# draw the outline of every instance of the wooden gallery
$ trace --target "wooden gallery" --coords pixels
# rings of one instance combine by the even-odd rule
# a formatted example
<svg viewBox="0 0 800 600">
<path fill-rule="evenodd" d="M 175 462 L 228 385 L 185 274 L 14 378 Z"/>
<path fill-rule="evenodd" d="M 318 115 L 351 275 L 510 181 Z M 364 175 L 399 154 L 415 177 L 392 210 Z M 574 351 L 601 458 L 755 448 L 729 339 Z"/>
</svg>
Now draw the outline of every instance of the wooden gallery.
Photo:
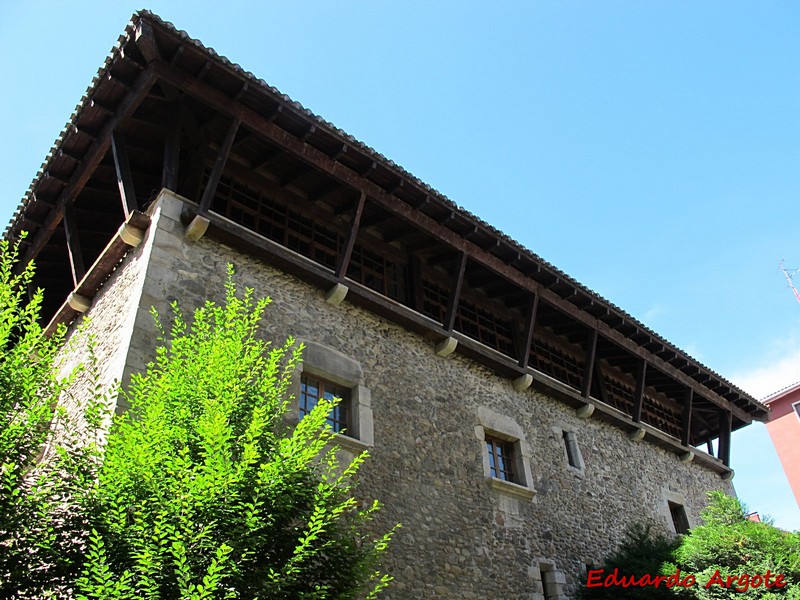
<svg viewBox="0 0 800 600">
<path fill-rule="evenodd" d="M 585 579 L 587 567 L 613 551 L 632 522 L 649 522 L 667 532 L 682 532 L 696 523 L 708 489 L 731 492 L 730 432 L 768 416 L 764 406 L 600 296 L 441 195 L 403 169 L 151 13 L 137 12 L 53 147 L 5 234 L 10 240 L 30 231 L 20 247 L 24 258 L 37 261 L 37 284 L 47 290 L 44 317 L 52 327 L 89 314 L 105 383 L 129 377 L 151 358 L 155 335 L 149 307 L 164 311 L 175 298 L 187 309 L 222 295 L 227 263 L 235 264 L 237 282 L 272 298 L 267 335 L 279 341 L 291 334 L 308 345 L 296 390 L 297 411 L 313 401 L 305 390 L 341 394 L 344 408 L 335 423 L 343 452 L 369 449 L 372 456 L 361 472 L 359 494 L 382 500 L 381 525 L 402 522 L 385 564 L 395 579 L 387 598 L 570 598 Z"/>
</svg>

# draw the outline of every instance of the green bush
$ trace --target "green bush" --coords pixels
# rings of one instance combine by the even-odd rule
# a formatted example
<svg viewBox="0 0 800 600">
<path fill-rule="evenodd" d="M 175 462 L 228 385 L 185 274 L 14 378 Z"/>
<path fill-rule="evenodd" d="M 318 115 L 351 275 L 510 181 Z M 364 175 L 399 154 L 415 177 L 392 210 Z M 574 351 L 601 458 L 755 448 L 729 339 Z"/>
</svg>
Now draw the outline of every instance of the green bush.
<svg viewBox="0 0 800 600">
<path fill-rule="evenodd" d="M 66 596 L 77 566 L 82 561 L 87 517 L 84 500 L 93 480 L 97 456 L 96 433 L 102 411 L 102 398 L 89 393 L 90 399 L 82 408 L 85 412 L 84 428 L 67 427 L 63 408 L 57 408 L 59 398 L 69 387 L 71 379 L 59 380 L 56 376 L 56 358 L 64 337 L 63 328 L 48 338 L 38 322 L 43 291 L 28 292 L 35 272 L 31 263 L 17 271 L 18 248 L 0 240 L 0 597 L 34 598 Z"/>
<path fill-rule="evenodd" d="M 637 581 L 646 575 L 656 576 L 662 574 L 662 565 L 671 560 L 678 545 L 678 540 L 653 533 L 650 527 L 636 524 L 631 527 L 617 550 L 607 558 L 599 569 L 603 570 L 602 579 L 616 571 L 620 577 L 634 577 Z M 583 587 L 579 596 L 585 600 L 610 600 L 618 598 L 639 599 L 663 599 L 674 598 L 672 592 L 663 584 L 657 587 L 623 588 L 618 586 L 602 587 Z"/>
<path fill-rule="evenodd" d="M 700 514 L 704 524 L 691 530 L 675 553 L 675 560 L 683 569 L 696 573 L 698 584 L 694 591 L 696 598 L 705 599 L 734 597 L 741 598 L 755 598 L 767 594 L 781 593 L 793 598 L 800 598 L 800 535 L 783 531 L 768 522 L 754 522 L 747 519 L 747 507 L 737 499 L 717 491 L 709 493 L 710 505 Z M 755 588 L 751 588 L 745 574 L 764 576 L 768 571 L 773 574 L 782 574 L 787 584 L 784 588 L 767 588 L 762 584 Z M 717 584 L 720 579 L 726 582 L 729 576 L 735 576 L 738 580 L 729 588 Z M 706 588 L 705 583 L 715 581 L 710 587 Z"/>
<path fill-rule="evenodd" d="M 690 598 L 704 600 L 735 598 L 757 598 L 776 595 L 800 600 L 800 534 L 785 532 L 768 522 L 752 522 L 747 517 L 747 507 L 738 500 L 719 491 L 709 492 L 709 505 L 700 513 L 703 524 L 694 528 L 686 535 L 672 540 L 650 534 L 649 530 L 636 525 L 617 551 L 603 564 L 604 576 L 616 568 L 621 576 L 634 575 L 637 579 L 645 574 L 668 576 L 679 571 L 681 579 L 691 575 L 695 582 L 689 587 L 675 586 L 667 589 L 666 580 L 657 587 L 628 588 L 612 587 L 586 587 L 580 591 L 583 599 L 620 598 Z"/>
<path fill-rule="evenodd" d="M 285 419 L 289 382 L 300 356 L 291 339 L 278 348 L 256 336 L 268 300 L 253 301 L 252 289 L 239 298 L 229 275 L 225 305 L 207 302 L 188 324 L 175 306 L 173 321 L 145 374 L 134 376 L 125 394 L 131 410 L 114 421 L 94 494 L 93 523 L 87 563 L 79 582 L 80 598 L 114 599 L 141 598 L 177 599 L 234 598 L 307 599 L 352 598 L 359 594 L 375 595 L 391 579 L 378 571 L 378 561 L 392 534 L 370 536 L 366 526 L 379 504 L 360 507 L 353 497 L 353 479 L 365 455 L 346 465 L 338 464 L 330 428 L 324 425 L 333 403 L 323 401 L 292 430 Z"/>
<path fill-rule="evenodd" d="M 378 564 L 392 534 L 370 534 L 370 522 L 379 504 L 360 506 L 353 496 L 355 475 L 366 453 L 346 465 L 339 464 L 326 418 L 335 403 L 323 401 L 294 428 L 285 421 L 290 376 L 294 373 L 300 351 L 291 340 L 279 348 L 258 339 L 258 326 L 269 300 L 254 301 L 251 289 L 238 298 L 229 272 L 225 305 L 205 304 L 188 324 L 175 306 L 173 324 L 163 334 L 154 362 L 122 393 L 132 409 L 108 425 L 116 389 L 103 393 L 99 387 L 92 341 L 81 334 L 89 359 L 86 368 L 60 381 L 56 374 L 65 330 L 47 338 L 38 322 L 42 291 L 27 295 L 34 273 L 32 265 L 17 269 L 18 249 L 0 240 L 0 598 L 192 599 L 250 598 L 277 599 L 339 599 L 376 596 L 390 581 Z"/>
</svg>

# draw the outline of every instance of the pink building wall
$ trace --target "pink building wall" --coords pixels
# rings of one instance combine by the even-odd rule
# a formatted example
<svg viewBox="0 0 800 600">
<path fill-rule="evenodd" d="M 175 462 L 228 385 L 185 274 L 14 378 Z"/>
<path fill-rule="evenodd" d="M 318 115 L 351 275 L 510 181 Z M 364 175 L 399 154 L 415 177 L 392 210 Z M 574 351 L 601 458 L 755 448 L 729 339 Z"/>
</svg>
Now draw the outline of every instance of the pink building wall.
<svg viewBox="0 0 800 600">
<path fill-rule="evenodd" d="M 766 425 L 783 467 L 798 505 L 800 507 L 800 382 L 774 394 L 763 401 L 771 408 L 770 418 Z"/>
</svg>

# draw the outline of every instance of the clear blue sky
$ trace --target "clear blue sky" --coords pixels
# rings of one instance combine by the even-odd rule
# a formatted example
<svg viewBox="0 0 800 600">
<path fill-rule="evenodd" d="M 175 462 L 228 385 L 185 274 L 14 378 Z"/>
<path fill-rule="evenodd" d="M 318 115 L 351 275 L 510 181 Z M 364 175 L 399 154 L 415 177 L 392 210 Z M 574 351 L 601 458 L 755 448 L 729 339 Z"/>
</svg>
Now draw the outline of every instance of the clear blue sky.
<svg viewBox="0 0 800 600">
<path fill-rule="evenodd" d="M 194 2 L 153 1 L 147 7 L 383 154 L 635 316 L 704 363 L 759 397 L 800 380 L 800 307 L 777 268 L 781 259 L 800 269 L 800 3 L 785 1 L 680 0 L 476 2 L 384 1 Z M 7 222 L 56 137 L 134 10 L 143 6 L 126 2 L 0 2 L 0 110 L 4 117 L 0 148 L 0 222 Z M 732 459 L 738 493 L 755 510 L 773 515 L 783 528 L 800 529 L 800 515 L 763 425 L 735 434 Z"/>
</svg>

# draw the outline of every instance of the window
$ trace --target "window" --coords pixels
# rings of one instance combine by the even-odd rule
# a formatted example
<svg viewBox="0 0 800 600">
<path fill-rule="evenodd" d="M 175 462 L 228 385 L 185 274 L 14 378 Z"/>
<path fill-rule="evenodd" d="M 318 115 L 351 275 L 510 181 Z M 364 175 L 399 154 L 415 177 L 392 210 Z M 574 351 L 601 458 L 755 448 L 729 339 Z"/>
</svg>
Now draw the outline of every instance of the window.
<svg viewBox="0 0 800 600">
<path fill-rule="evenodd" d="M 340 402 L 329 415 L 328 422 L 336 436 L 334 443 L 343 449 L 356 454 L 361 452 L 374 445 L 373 430 L 373 420 L 370 389 L 366 387 L 364 373 L 360 363 L 336 349 L 310 340 L 299 340 L 304 344 L 303 359 L 292 384 L 290 392 L 293 398 L 293 403 L 286 416 L 290 421 L 302 418 L 312 410 L 320 398 L 341 398 Z"/>
<path fill-rule="evenodd" d="M 575 433 L 571 431 L 563 431 L 563 437 L 568 463 L 572 467 L 582 469 L 583 467 L 582 458 L 577 443 Z"/>
<path fill-rule="evenodd" d="M 341 401 L 335 406 L 327 421 L 334 432 L 339 433 L 349 432 L 350 426 L 350 389 L 323 379 L 303 374 L 301 378 L 301 385 L 299 407 L 299 415 L 301 419 L 315 407 L 320 398 L 331 400 L 338 397 Z"/>
<path fill-rule="evenodd" d="M 800 401 L 799 401 L 792 403 L 792 408 L 793 408 L 799 420 L 800 418 Z"/>
<path fill-rule="evenodd" d="M 674 528 L 677 534 L 686 534 L 690 529 L 687 516 L 683 505 L 675 502 L 669 501 L 668 504 Z"/>
<path fill-rule="evenodd" d="M 490 476 L 502 480 L 517 483 L 517 478 L 514 473 L 513 446 L 511 442 L 501 440 L 495 437 L 486 435 L 486 444 L 489 460 Z"/>
<path fill-rule="evenodd" d="M 483 473 L 488 487 L 503 496 L 509 496 L 524 502 L 530 502 L 535 494 L 530 462 L 530 450 L 523 430 L 515 420 L 507 416 L 495 412 L 487 406 L 479 406 L 477 415 L 479 424 L 475 426 L 475 433 L 482 456 Z"/>
</svg>

